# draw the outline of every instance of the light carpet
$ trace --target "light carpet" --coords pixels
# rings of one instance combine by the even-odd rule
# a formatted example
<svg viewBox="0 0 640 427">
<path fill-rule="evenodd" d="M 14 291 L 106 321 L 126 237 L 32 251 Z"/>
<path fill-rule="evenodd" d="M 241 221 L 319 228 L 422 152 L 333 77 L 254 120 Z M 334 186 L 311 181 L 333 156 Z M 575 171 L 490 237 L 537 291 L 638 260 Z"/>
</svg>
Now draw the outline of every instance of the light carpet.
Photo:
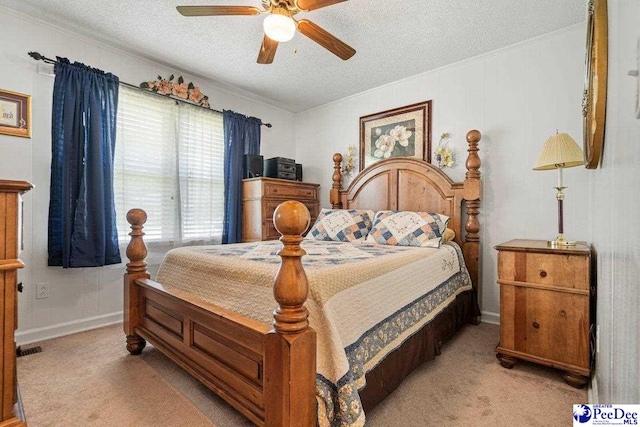
<svg viewBox="0 0 640 427">
<path fill-rule="evenodd" d="M 129 356 L 125 348 L 125 339 L 120 326 L 116 325 L 42 342 L 43 352 L 18 358 L 18 376 L 29 427 L 66 426 L 206 427 L 247 427 L 252 425 L 223 401 L 149 345 L 140 357 Z M 466 327 L 444 347 L 442 355 L 420 367 L 393 394 L 367 415 L 368 427 L 423 426 L 533 426 L 572 426 L 572 403 L 587 403 L 587 392 L 566 385 L 556 370 L 522 362 L 510 370 L 501 367 L 495 357 L 494 349 L 499 339 L 499 326 L 483 324 Z"/>
</svg>

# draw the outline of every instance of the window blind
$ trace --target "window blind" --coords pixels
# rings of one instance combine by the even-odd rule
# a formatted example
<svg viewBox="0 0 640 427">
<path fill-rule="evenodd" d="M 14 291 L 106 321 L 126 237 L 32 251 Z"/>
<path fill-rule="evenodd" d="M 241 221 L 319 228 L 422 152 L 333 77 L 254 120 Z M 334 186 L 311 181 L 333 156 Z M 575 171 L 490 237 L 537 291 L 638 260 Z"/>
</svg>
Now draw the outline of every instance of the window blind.
<svg viewBox="0 0 640 427">
<path fill-rule="evenodd" d="M 114 178 L 118 231 L 121 241 L 127 241 L 130 229 L 126 219 L 126 212 L 136 206 L 148 212 L 148 220 L 145 226 L 145 240 L 149 242 L 162 242 L 177 245 L 188 242 L 217 243 L 221 242 L 224 199 L 223 163 L 224 159 L 223 129 L 222 114 L 187 105 L 178 105 L 170 99 L 165 99 L 133 89 L 121 87 L 119 97 Z"/>
<path fill-rule="evenodd" d="M 202 240 L 210 242 L 221 243 L 224 211 L 224 142 L 223 117 L 221 113 L 210 111 L 200 108 L 182 104 L 179 108 L 178 130 L 179 170 L 181 217 L 181 232 L 183 242 L 190 242 Z"/>
</svg>

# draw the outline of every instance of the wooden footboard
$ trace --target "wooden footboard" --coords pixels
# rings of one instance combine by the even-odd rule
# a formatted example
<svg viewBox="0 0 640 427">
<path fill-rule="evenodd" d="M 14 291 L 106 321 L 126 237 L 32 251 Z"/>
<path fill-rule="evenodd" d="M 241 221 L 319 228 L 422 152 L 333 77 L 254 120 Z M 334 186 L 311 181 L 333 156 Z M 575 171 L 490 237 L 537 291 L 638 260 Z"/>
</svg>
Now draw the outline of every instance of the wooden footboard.
<svg viewBox="0 0 640 427">
<path fill-rule="evenodd" d="M 274 312 L 273 328 L 249 318 L 202 301 L 184 292 L 165 288 L 160 284 L 151 280 L 144 260 L 147 253 L 142 230 L 147 214 L 138 208 L 128 212 L 127 219 L 131 225 L 131 240 L 127 249 L 128 265 L 124 279 L 125 301 L 124 331 L 127 337 L 127 350 L 134 355 L 141 353 L 147 341 L 224 399 L 257 425 L 272 427 L 316 426 L 315 380 L 316 376 L 316 335 L 308 324 L 308 311 L 303 305 L 307 298 L 308 284 L 300 259 L 306 253 L 300 247 L 302 233 L 308 228 L 310 217 L 307 208 L 299 202 L 285 202 L 275 210 L 274 219 L 276 228 L 282 235 L 283 249 L 279 251 L 282 263 L 274 282 L 274 296 L 279 305 Z"/>
</svg>

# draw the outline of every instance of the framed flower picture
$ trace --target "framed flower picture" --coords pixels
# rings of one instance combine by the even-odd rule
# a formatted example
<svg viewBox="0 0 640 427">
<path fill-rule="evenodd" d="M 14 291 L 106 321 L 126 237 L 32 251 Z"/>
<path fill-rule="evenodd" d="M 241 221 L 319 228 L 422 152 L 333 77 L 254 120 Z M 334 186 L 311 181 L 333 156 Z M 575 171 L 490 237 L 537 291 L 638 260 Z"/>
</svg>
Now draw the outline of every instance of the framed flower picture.
<svg viewBox="0 0 640 427">
<path fill-rule="evenodd" d="M 360 118 L 360 153 L 359 164 L 361 170 L 381 160 L 394 157 L 412 157 L 431 162 L 431 101 L 423 102 L 366 116 Z"/>
<path fill-rule="evenodd" d="M 0 90 L 0 134 L 30 138 L 31 136 L 31 96 L 19 93 L 4 90 Z"/>
</svg>

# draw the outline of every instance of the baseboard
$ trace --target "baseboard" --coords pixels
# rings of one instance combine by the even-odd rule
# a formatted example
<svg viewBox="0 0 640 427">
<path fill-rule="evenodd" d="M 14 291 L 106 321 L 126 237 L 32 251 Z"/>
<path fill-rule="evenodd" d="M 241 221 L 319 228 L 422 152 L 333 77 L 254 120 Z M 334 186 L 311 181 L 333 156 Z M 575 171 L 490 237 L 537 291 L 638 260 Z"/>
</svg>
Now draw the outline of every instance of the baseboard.
<svg viewBox="0 0 640 427">
<path fill-rule="evenodd" d="M 599 404 L 598 394 L 597 379 L 595 375 L 595 373 L 593 373 L 590 381 L 587 387 L 587 391 L 588 395 L 587 394 L 589 404 Z"/>
<path fill-rule="evenodd" d="M 24 345 L 75 333 L 98 328 L 123 322 L 123 311 L 119 312 L 87 318 L 40 328 L 29 329 L 24 331 L 20 331 L 16 333 L 16 345 Z"/>
<path fill-rule="evenodd" d="M 498 313 L 491 312 L 485 311 L 481 311 L 481 321 L 485 323 L 493 324 L 498 325 L 500 324 L 500 314 Z"/>
</svg>

